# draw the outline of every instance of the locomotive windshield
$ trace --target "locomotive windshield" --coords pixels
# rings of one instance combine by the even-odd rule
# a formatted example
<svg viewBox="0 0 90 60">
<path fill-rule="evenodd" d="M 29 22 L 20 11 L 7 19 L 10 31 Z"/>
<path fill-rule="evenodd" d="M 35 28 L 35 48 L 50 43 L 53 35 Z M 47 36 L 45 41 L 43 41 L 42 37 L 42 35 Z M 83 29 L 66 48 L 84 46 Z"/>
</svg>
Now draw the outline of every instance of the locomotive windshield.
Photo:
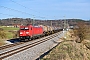
<svg viewBox="0 0 90 60">
<path fill-rule="evenodd" d="M 23 28 L 20 28 L 20 30 L 29 30 L 29 28 L 27 27 Z"/>
</svg>

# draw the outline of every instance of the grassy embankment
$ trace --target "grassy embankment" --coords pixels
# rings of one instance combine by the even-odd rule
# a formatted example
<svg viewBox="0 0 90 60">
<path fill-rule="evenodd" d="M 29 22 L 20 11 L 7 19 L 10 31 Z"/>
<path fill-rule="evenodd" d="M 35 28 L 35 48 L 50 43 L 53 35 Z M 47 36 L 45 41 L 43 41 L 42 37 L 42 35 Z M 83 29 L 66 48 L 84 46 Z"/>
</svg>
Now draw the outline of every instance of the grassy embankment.
<svg viewBox="0 0 90 60">
<path fill-rule="evenodd" d="M 0 32 L 3 32 L 1 33 L 6 35 L 5 36 L 4 38 L 1 37 L 2 35 L 0 37 L 0 45 L 6 44 L 3 42 L 8 39 L 12 39 L 16 32 L 17 30 L 18 32 L 19 28 L 9 27 L 4 27 L 0 26 L 0 28 L 3 30 L 1 31 Z"/>
<path fill-rule="evenodd" d="M 66 38 L 63 38 L 64 41 L 61 43 L 55 48 L 47 55 L 41 60 L 90 60 L 90 49 L 87 47 L 90 47 L 90 42 L 89 39 L 88 42 L 89 41 L 88 43 L 87 41 L 87 40 L 85 40 L 81 43 L 77 43 L 74 41 L 72 41 L 76 39 L 75 35 L 74 37 L 73 35 L 73 31 L 70 31 L 65 34 Z M 87 39 L 88 39 L 90 38 L 87 37 Z M 89 36 L 90 36 L 90 35 L 89 34 Z"/>
</svg>

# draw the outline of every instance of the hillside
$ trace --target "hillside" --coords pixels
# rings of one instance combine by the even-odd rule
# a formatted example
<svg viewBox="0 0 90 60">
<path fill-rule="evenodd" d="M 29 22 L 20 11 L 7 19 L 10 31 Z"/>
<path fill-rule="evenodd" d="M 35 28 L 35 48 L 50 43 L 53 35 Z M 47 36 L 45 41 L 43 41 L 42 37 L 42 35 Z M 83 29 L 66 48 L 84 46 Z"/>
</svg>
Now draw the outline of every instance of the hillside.
<svg viewBox="0 0 90 60">
<path fill-rule="evenodd" d="M 81 22 L 82 21 L 90 25 L 90 21 L 86 21 L 81 19 L 65 19 L 53 20 L 41 20 L 28 18 L 25 19 L 21 18 L 9 18 L 7 19 L 1 19 L 0 21 L 0 25 L 5 25 L 3 26 L 8 25 L 21 24 L 25 25 L 34 23 L 36 25 L 48 25 L 52 26 L 50 25 L 55 26 L 59 26 L 63 27 L 63 25 L 65 21 L 66 20 L 68 20 L 66 21 L 70 24 L 68 25 L 76 25 L 78 23 L 76 22 Z M 7 22 L 8 22 L 8 23 L 7 24 Z"/>
</svg>

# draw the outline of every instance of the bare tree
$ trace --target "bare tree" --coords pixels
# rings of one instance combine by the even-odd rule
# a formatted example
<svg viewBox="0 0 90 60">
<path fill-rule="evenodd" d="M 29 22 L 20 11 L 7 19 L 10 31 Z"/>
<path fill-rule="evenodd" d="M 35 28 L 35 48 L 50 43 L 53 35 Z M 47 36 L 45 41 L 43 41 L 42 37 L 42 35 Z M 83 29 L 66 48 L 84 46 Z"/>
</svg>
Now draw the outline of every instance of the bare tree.
<svg viewBox="0 0 90 60">
<path fill-rule="evenodd" d="M 87 34 L 88 29 L 87 25 L 83 22 L 79 22 L 78 21 L 77 26 L 78 27 L 74 28 L 74 34 L 78 39 L 77 38 L 76 42 L 80 43 L 85 39 L 88 34 L 88 32 Z"/>
</svg>

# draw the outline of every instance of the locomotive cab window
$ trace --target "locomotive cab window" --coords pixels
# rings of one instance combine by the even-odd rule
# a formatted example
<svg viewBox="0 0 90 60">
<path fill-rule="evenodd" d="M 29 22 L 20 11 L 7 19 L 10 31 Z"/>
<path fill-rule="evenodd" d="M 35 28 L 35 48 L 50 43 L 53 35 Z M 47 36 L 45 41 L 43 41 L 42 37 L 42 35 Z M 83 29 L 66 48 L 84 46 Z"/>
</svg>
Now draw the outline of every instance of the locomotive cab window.
<svg viewBox="0 0 90 60">
<path fill-rule="evenodd" d="M 24 28 L 20 28 L 20 30 L 24 30 Z"/>
<path fill-rule="evenodd" d="M 25 27 L 26 28 L 22 28 L 19 30 L 29 30 L 29 28 Z"/>
<path fill-rule="evenodd" d="M 25 30 L 29 30 L 29 28 L 27 27 L 25 27 Z"/>
</svg>

